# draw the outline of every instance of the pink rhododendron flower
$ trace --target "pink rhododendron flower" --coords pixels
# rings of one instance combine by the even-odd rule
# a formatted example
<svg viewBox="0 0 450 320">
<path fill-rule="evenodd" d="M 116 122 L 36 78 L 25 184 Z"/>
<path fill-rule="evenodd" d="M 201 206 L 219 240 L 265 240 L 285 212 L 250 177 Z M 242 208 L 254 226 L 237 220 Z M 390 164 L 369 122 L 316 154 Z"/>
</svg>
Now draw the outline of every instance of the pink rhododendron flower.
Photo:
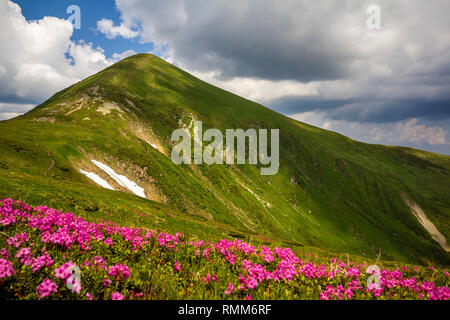
<svg viewBox="0 0 450 320">
<path fill-rule="evenodd" d="M 234 285 L 231 282 L 230 284 L 229 282 L 228 287 L 224 292 L 226 295 L 230 295 L 235 289 Z"/>
<path fill-rule="evenodd" d="M 81 284 L 79 280 L 71 276 L 67 279 L 66 283 L 68 286 L 73 292 L 80 293 L 81 289 Z"/>
<path fill-rule="evenodd" d="M 112 300 L 123 300 L 123 296 L 118 292 L 114 292 L 116 293 L 112 293 Z"/>
<path fill-rule="evenodd" d="M 58 288 L 56 284 L 47 278 L 42 282 L 42 283 L 37 286 L 36 293 L 42 298 L 49 296 L 52 292 L 57 292 L 57 288 Z"/>
<path fill-rule="evenodd" d="M 106 245 L 111 246 L 113 245 L 113 241 L 109 236 L 104 242 Z"/>
<path fill-rule="evenodd" d="M 181 265 L 173 256 L 190 261 L 194 274 L 188 273 L 167 279 L 168 283 L 182 278 L 183 290 L 178 290 L 182 295 L 200 292 L 210 293 L 207 287 L 218 279 L 213 270 L 221 270 L 220 276 L 223 282 L 228 284 L 223 294 L 230 295 L 238 289 L 237 297 L 249 299 L 253 296 L 259 298 L 266 288 L 270 287 L 284 295 L 286 285 L 303 291 L 311 297 L 329 300 L 356 299 L 386 299 L 403 297 L 436 300 L 450 300 L 450 289 L 448 283 L 449 271 L 439 269 L 438 273 L 429 272 L 433 268 L 401 267 L 376 271 L 379 285 L 372 282 L 367 285 L 367 264 L 356 264 L 351 261 L 345 261 L 319 259 L 315 254 L 304 253 L 302 261 L 290 248 L 257 247 L 238 239 L 233 240 L 223 239 L 217 242 L 201 241 L 185 241 L 181 233 L 171 234 L 136 228 L 122 227 L 109 222 L 94 223 L 86 221 L 69 213 L 64 213 L 44 206 L 33 208 L 12 199 L 0 200 L 0 226 L 17 234 L 7 239 L 8 247 L 0 249 L 0 280 L 8 287 L 10 282 L 23 283 L 28 276 L 50 273 L 52 270 L 42 270 L 53 265 L 55 259 L 57 267 L 54 271 L 55 279 L 61 279 L 75 292 L 81 293 L 81 286 L 71 273 L 75 266 L 71 260 L 84 267 L 86 274 L 92 274 L 92 278 L 86 284 L 90 286 L 89 291 L 99 287 L 110 295 L 110 290 L 103 287 L 111 287 L 113 276 L 117 281 L 128 279 L 133 271 L 137 281 L 140 277 L 141 265 L 134 270 L 122 263 L 132 263 L 130 267 L 149 259 L 151 264 L 164 262 L 164 266 L 173 266 L 173 272 L 181 272 Z M 40 297 L 46 297 L 57 291 L 57 285 L 47 278 L 37 287 L 36 292 Z M 19 261 L 9 262 L 10 253 L 27 266 L 21 269 L 21 276 L 6 282 L 2 279 L 16 275 L 13 266 Z M 123 262 L 110 266 L 105 260 L 114 259 L 117 252 Z M 146 297 L 142 292 L 136 293 L 130 290 L 130 297 Z M 110 298 L 124 299 L 120 292 L 114 292 Z M 145 256 L 149 251 L 156 252 L 156 256 Z M 92 294 L 85 294 L 88 299 L 92 298 Z M 100 252 L 105 256 L 94 256 Z M 25 228 L 29 228 L 29 232 L 23 232 Z M 137 290 L 142 290 L 137 283 Z M 118 287 L 124 284 L 117 283 Z"/>
<path fill-rule="evenodd" d="M 55 270 L 55 278 L 60 278 L 64 280 L 66 280 L 70 277 L 72 276 L 72 267 L 76 265 L 71 261 L 68 262 L 62 265 Z"/>
<path fill-rule="evenodd" d="M 175 260 L 174 263 L 174 272 L 180 272 L 181 268 L 181 264 Z"/>
<path fill-rule="evenodd" d="M 20 259 L 21 263 L 22 263 L 25 265 L 30 265 L 31 263 L 31 252 L 30 248 L 23 248 L 19 250 L 15 257 L 19 259 Z"/>
<path fill-rule="evenodd" d="M 97 268 L 107 270 L 106 263 L 103 257 L 101 256 L 95 256 L 93 259 L 94 266 Z"/>
<path fill-rule="evenodd" d="M 15 248 L 19 248 L 21 245 L 29 240 L 28 236 L 26 232 L 22 232 L 24 233 L 17 234 L 7 240 L 7 244 L 10 246 L 14 246 Z"/>
<path fill-rule="evenodd" d="M 148 239 L 153 237 L 156 233 L 156 231 L 154 230 L 152 230 L 150 231 L 145 234 L 145 239 Z"/>
<path fill-rule="evenodd" d="M 31 259 L 32 271 L 35 272 L 39 271 L 42 267 L 50 267 L 53 263 L 54 262 L 53 259 L 51 259 L 50 255 L 46 252 L 44 255 L 34 258 Z"/>
<path fill-rule="evenodd" d="M 8 259 L 10 256 L 9 252 L 4 248 L 3 247 L 0 251 L 0 256 L 4 258 Z"/>
<path fill-rule="evenodd" d="M 9 277 L 15 274 L 15 272 L 14 270 L 11 262 L 5 259 L 0 259 L 0 279 L 7 277 Z"/>
<path fill-rule="evenodd" d="M 203 279 L 203 280 L 206 285 L 209 284 L 210 280 L 211 280 L 211 276 L 209 272 Z"/>
<path fill-rule="evenodd" d="M 130 272 L 128 266 L 124 265 L 120 264 L 122 263 L 118 263 L 114 266 L 111 266 L 109 269 L 108 276 L 112 276 L 118 279 L 122 279 L 123 280 L 127 279 L 130 275 Z"/>
<path fill-rule="evenodd" d="M 431 292 L 429 298 L 429 300 L 450 300 L 450 288 L 448 287 L 435 287 Z"/>
</svg>

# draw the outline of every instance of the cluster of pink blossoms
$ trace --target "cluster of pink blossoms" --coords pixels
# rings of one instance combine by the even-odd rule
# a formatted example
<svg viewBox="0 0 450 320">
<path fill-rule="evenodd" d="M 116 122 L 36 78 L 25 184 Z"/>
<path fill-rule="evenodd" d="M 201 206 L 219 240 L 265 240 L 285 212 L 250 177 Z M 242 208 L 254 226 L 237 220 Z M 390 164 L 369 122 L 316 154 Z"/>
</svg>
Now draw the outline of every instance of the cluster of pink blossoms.
<svg viewBox="0 0 450 320">
<path fill-rule="evenodd" d="M 75 264 L 71 261 L 68 262 L 55 269 L 55 278 L 60 278 L 64 280 L 66 280 L 70 278 L 73 274 L 72 268 L 75 267 Z"/>
<path fill-rule="evenodd" d="M 108 274 L 108 276 L 112 276 L 116 278 L 117 279 L 125 280 L 126 279 L 130 276 L 130 272 L 128 266 L 124 265 L 120 264 L 122 263 L 117 263 L 116 265 L 112 266 L 110 266 Z"/>
<path fill-rule="evenodd" d="M 217 276 L 215 275 L 211 276 L 210 272 L 209 274 L 208 272 L 205 276 L 206 277 L 202 277 L 201 280 L 202 281 L 207 285 L 209 284 L 211 280 L 215 282 L 217 282 Z"/>
<path fill-rule="evenodd" d="M 123 300 L 124 298 L 122 294 L 118 292 L 114 292 L 116 293 L 112 293 L 112 300 Z"/>
<path fill-rule="evenodd" d="M 77 268 L 77 266 L 71 261 L 68 262 L 55 269 L 55 278 L 59 278 L 63 280 L 68 287 L 74 292 L 80 293 L 81 289 L 81 284 L 74 276 L 74 272 Z"/>
<path fill-rule="evenodd" d="M 57 288 L 58 288 L 56 284 L 47 278 L 42 282 L 42 283 L 37 286 L 36 293 L 42 298 L 47 297 L 53 292 L 57 292 Z"/>
<path fill-rule="evenodd" d="M 102 256 L 94 256 L 96 257 L 92 258 L 92 262 L 87 260 L 83 263 L 85 267 L 90 266 L 94 269 L 98 270 L 100 269 L 107 270 L 106 262 Z"/>
<path fill-rule="evenodd" d="M 254 289 L 261 283 L 265 281 L 275 281 L 283 280 L 288 282 L 292 281 L 298 276 L 303 276 L 310 279 L 334 279 L 338 277 L 346 282 L 345 286 L 341 284 L 335 288 L 329 284 L 320 295 L 319 299 L 352 299 L 355 293 L 363 291 L 363 287 L 359 279 L 365 267 L 364 265 L 346 265 L 343 261 L 331 260 L 331 267 L 323 264 L 317 266 L 310 262 L 305 262 L 299 259 L 291 249 L 277 247 L 273 250 L 264 246 L 258 250 L 244 242 L 237 240 L 232 241 L 222 240 L 213 245 L 230 264 L 235 264 L 234 260 L 230 261 L 230 256 L 235 256 L 238 251 L 249 256 L 254 253 L 267 263 L 273 263 L 278 257 L 278 263 L 272 271 L 268 270 L 262 265 L 246 259 L 242 260 L 243 273 L 239 275 L 239 290 Z M 435 287 L 433 283 L 425 282 L 419 285 L 415 278 L 404 279 L 401 271 L 397 269 L 393 270 L 383 269 L 380 274 L 380 286 L 367 287 L 365 291 L 371 293 L 374 297 L 378 297 L 386 290 L 393 288 L 406 288 L 419 294 L 422 299 L 426 295 L 431 299 L 448 300 L 450 296 L 450 287 Z M 230 294 L 234 289 L 229 286 L 225 293 Z"/>
<path fill-rule="evenodd" d="M 7 277 L 11 277 L 11 276 L 15 275 L 15 272 L 11 263 L 11 262 L 5 259 L 0 259 L 0 279 Z"/>
<path fill-rule="evenodd" d="M 45 252 L 44 254 L 38 257 L 34 258 L 31 259 L 32 271 L 35 272 L 39 271 L 41 268 L 46 267 L 48 268 L 49 267 L 53 264 L 54 261 L 50 256 L 48 252 Z"/>
<path fill-rule="evenodd" d="M 174 272 L 180 272 L 181 270 L 181 265 L 176 259 L 174 262 Z"/>
<path fill-rule="evenodd" d="M 169 234 L 165 233 L 160 233 L 158 236 L 158 243 L 162 246 L 163 246 L 167 247 L 171 249 L 179 245 L 180 241 L 179 239 L 182 234 L 181 233 L 177 233 L 174 235 Z"/>
<path fill-rule="evenodd" d="M 8 253 L 7 249 L 3 248 L 0 251 L 0 255 L 3 259 L 4 258 L 8 259 L 10 256 L 9 251 Z"/>
<path fill-rule="evenodd" d="M 19 248 L 22 244 L 29 241 L 28 234 L 25 232 L 22 233 L 14 235 L 16 236 L 11 237 L 7 240 L 7 244 L 10 246 L 14 246 L 15 248 Z"/>
<path fill-rule="evenodd" d="M 16 254 L 15 258 L 20 259 L 20 262 L 27 266 L 31 264 L 31 250 L 28 246 L 27 248 L 24 248 L 20 249 L 18 253 Z"/>
<path fill-rule="evenodd" d="M 229 283 L 227 289 L 223 292 L 227 295 L 230 295 L 234 290 L 235 292 L 235 288 L 233 284 L 231 283 Z"/>
<path fill-rule="evenodd" d="M 113 241 L 109 236 L 104 242 L 106 245 L 111 246 L 113 245 Z"/>
<path fill-rule="evenodd" d="M 121 227 L 111 223 L 90 223 L 70 213 L 65 213 L 45 207 L 34 208 L 8 198 L 0 202 L 0 226 L 6 227 L 16 224 L 24 225 L 34 232 L 38 232 L 42 243 L 59 246 L 68 250 L 76 250 L 88 252 L 94 242 L 104 246 L 105 250 L 112 246 L 122 245 L 123 242 L 128 243 L 134 251 L 145 249 L 149 245 L 156 245 L 178 252 L 178 247 L 188 245 L 193 247 L 197 258 L 204 258 L 209 262 L 221 256 L 236 272 L 237 280 L 234 284 L 230 282 L 224 292 L 227 296 L 243 290 L 247 299 L 251 298 L 250 291 L 268 282 L 289 282 L 304 279 L 316 279 L 340 284 L 334 286 L 328 285 L 322 289 L 319 299 L 351 299 L 358 293 L 369 293 L 375 297 L 385 294 L 389 298 L 390 291 L 399 288 L 416 293 L 419 298 L 450 300 L 450 288 L 437 286 L 433 283 L 405 277 L 408 268 L 391 270 L 385 269 L 380 271 L 379 286 L 365 286 L 365 265 L 354 265 L 333 259 L 330 264 L 317 264 L 299 259 L 291 249 L 277 247 L 273 249 L 263 246 L 258 248 L 240 240 L 231 241 L 224 239 L 214 243 L 202 241 L 184 242 L 181 232 L 174 235 L 145 229 Z M 15 253 L 15 258 L 35 272 L 51 267 L 54 261 L 47 252 L 43 251 L 39 257 L 32 254 L 33 243 L 23 247 L 30 240 L 26 231 L 8 238 L 7 244 Z M 102 256 L 96 256 L 84 262 L 84 266 L 90 266 L 94 270 L 107 270 L 109 276 L 122 280 L 129 278 L 131 273 L 129 267 L 121 263 L 108 267 Z M 11 263 L 8 250 L 3 247 L 0 251 L 0 278 L 12 277 L 16 274 Z M 60 278 L 66 283 L 73 283 L 72 273 L 73 261 L 68 261 L 54 270 L 55 278 Z M 47 278 L 38 287 L 36 291 L 41 297 L 47 297 L 53 292 L 57 292 L 57 285 Z M 206 285 L 217 281 L 217 276 L 209 273 L 199 279 Z M 178 261 L 174 260 L 173 271 L 182 274 L 185 270 Z M 124 298 L 121 293 L 115 291 L 110 298 L 119 300 Z M 112 283 L 110 279 L 104 279 L 103 285 L 107 286 Z M 81 287 L 74 286 L 73 291 L 80 292 Z"/>
</svg>

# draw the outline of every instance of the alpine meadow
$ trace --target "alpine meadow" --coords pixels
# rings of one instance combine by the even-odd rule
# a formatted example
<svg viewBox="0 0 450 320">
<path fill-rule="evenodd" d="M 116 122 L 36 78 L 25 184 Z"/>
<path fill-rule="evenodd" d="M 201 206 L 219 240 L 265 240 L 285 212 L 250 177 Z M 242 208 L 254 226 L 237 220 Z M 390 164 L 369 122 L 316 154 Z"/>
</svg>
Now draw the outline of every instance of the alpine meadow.
<svg viewBox="0 0 450 320">
<path fill-rule="evenodd" d="M 1 297 L 7 299 L 27 298 L 84 299 L 246 299 L 371 299 L 375 298 L 408 299 L 448 299 L 449 294 L 450 180 L 450 157 L 411 148 L 361 143 L 334 132 L 300 122 L 205 82 L 152 54 L 135 54 L 59 92 L 24 115 L 0 122 L 0 221 L 0 246 L 3 250 L 0 268 Z M 194 122 L 202 121 L 203 131 L 213 127 L 225 133 L 227 129 L 279 130 L 279 167 L 276 174 L 260 174 L 267 164 L 237 162 L 176 164 L 170 159 L 173 148 L 172 131 L 183 128 L 194 138 Z M 382 269 L 382 288 L 366 288 L 367 267 L 377 263 Z M 67 271 L 73 264 L 81 268 L 81 288 L 67 289 L 61 281 L 69 278 Z M 268 152 L 273 141 L 269 138 Z"/>
</svg>

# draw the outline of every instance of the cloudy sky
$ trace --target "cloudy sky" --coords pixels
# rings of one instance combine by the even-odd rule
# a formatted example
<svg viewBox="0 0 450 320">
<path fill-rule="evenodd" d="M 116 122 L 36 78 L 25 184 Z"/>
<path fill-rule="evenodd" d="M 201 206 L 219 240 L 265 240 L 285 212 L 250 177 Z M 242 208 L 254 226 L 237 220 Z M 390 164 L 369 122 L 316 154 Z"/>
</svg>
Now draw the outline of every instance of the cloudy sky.
<svg viewBox="0 0 450 320">
<path fill-rule="evenodd" d="M 104 0 L 100 1 L 0 0 L 0 119 L 7 119 L 27 111 L 56 92 L 129 55 L 139 52 L 153 53 L 211 83 L 262 104 L 291 117 L 365 142 L 409 146 L 450 155 L 450 0 L 392 0 L 386 1 L 332 0 L 248 0 L 244 1 L 216 0 Z M 69 5 L 77 5 L 81 11 L 80 30 L 69 18 L 73 12 L 66 12 Z M 375 23 L 374 12 L 366 9 L 375 4 L 380 10 L 380 28 L 368 27 L 367 22 Z"/>
</svg>

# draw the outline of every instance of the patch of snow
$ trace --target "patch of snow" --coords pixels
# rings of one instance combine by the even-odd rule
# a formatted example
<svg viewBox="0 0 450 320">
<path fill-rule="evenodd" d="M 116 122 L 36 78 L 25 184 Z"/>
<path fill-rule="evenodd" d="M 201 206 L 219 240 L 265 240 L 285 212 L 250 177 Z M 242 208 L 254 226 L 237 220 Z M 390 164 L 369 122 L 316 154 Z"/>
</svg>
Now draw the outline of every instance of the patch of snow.
<svg viewBox="0 0 450 320">
<path fill-rule="evenodd" d="M 134 182 L 128 179 L 126 176 L 117 174 L 113 169 L 106 165 L 100 162 L 95 160 L 91 160 L 91 162 L 104 171 L 120 185 L 126 188 L 138 196 L 145 198 L 146 198 L 145 192 L 144 188 L 143 188 L 139 186 Z"/>
<path fill-rule="evenodd" d="M 250 189 L 243 184 L 243 183 L 238 180 L 237 181 L 238 183 L 250 193 L 264 206 L 269 208 L 273 207 L 272 206 L 269 202 L 265 201 L 262 199 Z"/>
<path fill-rule="evenodd" d="M 112 190 L 114 190 L 114 188 L 106 181 L 96 174 L 92 172 L 85 171 L 81 169 L 79 171 L 84 175 L 95 182 L 96 183 L 104 188 Z"/>
<path fill-rule="evenodd" d="M 145 141 L 153 147 L 153 148 L 158 149 L 158 147 L 154 144 L 148 141 Z"/>
<path fill-rule="evenodd" d="M 408 199 L 405 195 L 402 195 L 404 201 L 408 206 L 413 214 L 424 228 L 431 236 L 445 251 L 450 252 L 450 248 L 444 235 L 440 233 L 438 229 L 434 225 L 426 216 L 422 209 L 418 204 L 413 201 Z"/>
</svg>

